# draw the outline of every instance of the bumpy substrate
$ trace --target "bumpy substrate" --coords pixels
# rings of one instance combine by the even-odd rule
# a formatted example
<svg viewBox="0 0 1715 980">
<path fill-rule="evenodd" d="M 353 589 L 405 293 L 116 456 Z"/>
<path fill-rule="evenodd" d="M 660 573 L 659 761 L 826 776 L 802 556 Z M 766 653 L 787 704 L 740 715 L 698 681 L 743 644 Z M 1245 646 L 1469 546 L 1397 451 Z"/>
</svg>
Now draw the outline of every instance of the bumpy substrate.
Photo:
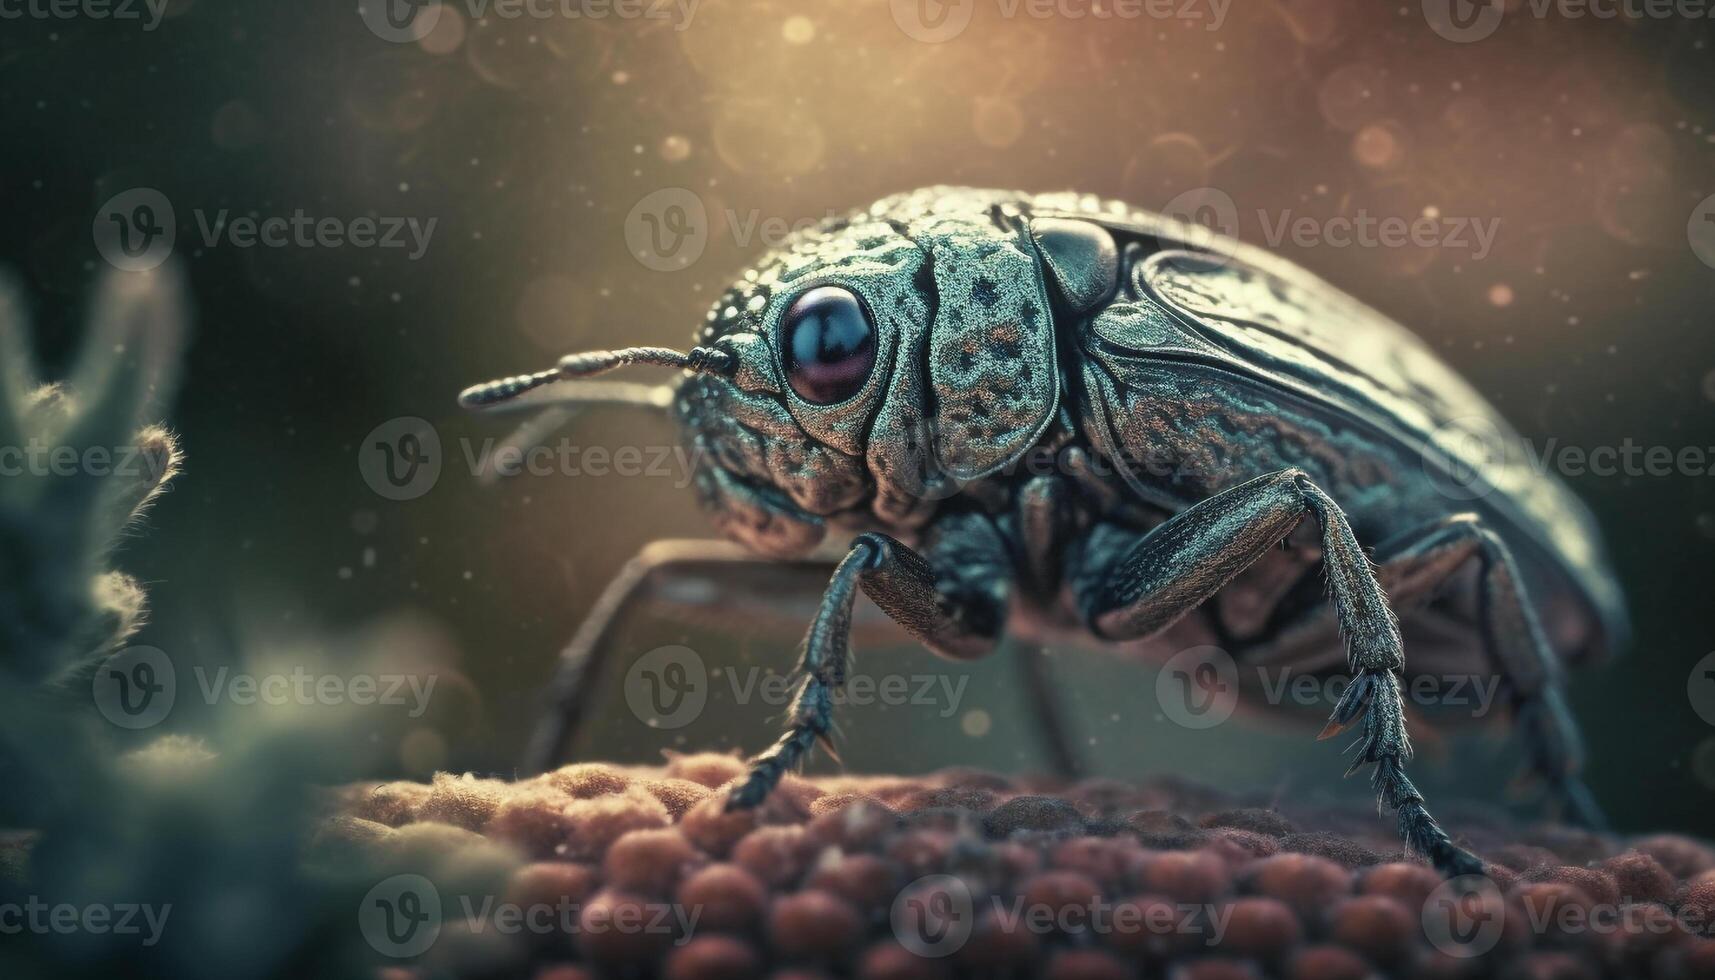
<svg viewBox="0 0 1715 980">
<path fill-rule="evenodd" d="M 311 853 L 318 859 L 372 868 L 377 876 L 422 873 L 434 882 L 445 922 L 427 951 L 382 970 L 389 978 L 519 976 L 561 980 L 606 976 L 669 978 L 1042 976 L 1056 979 L 1161 976 L 1198 980 L 1263 977 L 1715 977 L 1715 849 L 1700 841 L 1665 835 L 1623 841 L 1556 826 L 1517 827 L 1491 814 L 1445 808 L 1448 826 L 1485 859 L 1495 888 L 1450 892 L 1424 863 L 1403 854 L 1368 808 L 1266 809 L 1185 783 L 1092 781 L 1057 789 L 982 773 L 948 772 L 920 778 L 791 778 L 759 812 L 725 813 L 720 792 L 743 771 L 732 756 L 688 755 L 647 770 L 585 763 L 517 783 L 443 775 L 431 782 L 355 786 L 342 793 Z"/>
</svg>

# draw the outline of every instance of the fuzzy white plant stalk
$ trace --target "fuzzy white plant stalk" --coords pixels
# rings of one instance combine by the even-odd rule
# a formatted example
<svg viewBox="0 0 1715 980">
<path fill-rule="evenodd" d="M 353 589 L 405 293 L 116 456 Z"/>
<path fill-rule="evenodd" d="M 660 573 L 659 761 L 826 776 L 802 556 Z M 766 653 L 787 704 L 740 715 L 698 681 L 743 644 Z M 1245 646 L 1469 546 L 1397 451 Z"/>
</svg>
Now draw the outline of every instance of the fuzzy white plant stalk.
<svg viewBox="0 0 1715 980">
<path fill-rule="evenodd" d="M 80 351 L 63 384 L 40 377 L 31 349 L 24 297 L 14 285 L 0 281 L 0 668 L 13 684 L 76 683 L 139 628 L 145 611 L 144 592 L 132 578 L 110 568 L 112 552 L 180 467 L 181 456 L 173 435 L 155 422 L 175 389 L 188 317 L 179 275 L 165 267 L 148 273 L 109 273 L 98 288 Z"/>
</svg>

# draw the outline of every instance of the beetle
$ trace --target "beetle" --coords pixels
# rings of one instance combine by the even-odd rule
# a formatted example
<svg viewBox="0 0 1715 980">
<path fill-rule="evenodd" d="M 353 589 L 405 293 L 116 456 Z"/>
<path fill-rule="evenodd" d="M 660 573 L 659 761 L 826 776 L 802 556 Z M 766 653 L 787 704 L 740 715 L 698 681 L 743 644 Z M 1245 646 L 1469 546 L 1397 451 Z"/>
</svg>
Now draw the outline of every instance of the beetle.
<svg viewBox="0 0 1715 980">
<path fill-rule="evenodd" d="M 1563 485 L 1504 450 L 1514 434 L 1497 412 L 1409 331 L 1289 262 L 1200 227 L 1089 196 L 938 187 L 904 193 L 797 233 L 720 296 L 689 352 L 651 347 L 568 355 L 554 369 L 474 386 L 460 396 L 467 408 L 547 407 L 546 417 L 514 438 L 535 439 L 582 403 L 616 402 L 672 411 L 695 452 L 694 486 L 715 524 L 735 542 L 649 550 L 609 586 L 565 652 L 526 768 L 554 765 L 577 727 L 609 626 L 635 602 L 666 601 L 689 580 L 730 601 L 765 610 L 776 590 L 766 577 L 808 567 L 826 535 L 849 536 L 809 624 L 784 733 L 728 794 L 728 807 L 754 807 L 832 731 L 833 697 L 845 679 L 858 592 L 934 653 L 961 660 L 990 654 L 1007 632 L 1041 644 L 1074 637 L 1163 659 L 1199 643 L 1217 644 L 1238 663 L 1347 679 L 1321 735 L 1358 727 L 1354 771 L 1371 766 L 1378 804 L 1396 811 L 1401 839 L 1449 876 L 1482 869 L 1439 825 L 1405 772 L 1411 753 L 1401 683 L 1436 674 L 1500 682 L 1529 767 L 1567 817 L 1597 827 L 1602 817 L 1581 779 L 1580 735 L 1563 699 L 1563 666 L 1595 663 L 1625 644 L 1627 615 L 1591 516 Z M 631 363 L 682 368 L 676 385 L 657 387 L 580 380 Z M 1030 683 L 1036 717 L 1064 771 L 1077 768 L 1053 700 Z"/>
</svg>

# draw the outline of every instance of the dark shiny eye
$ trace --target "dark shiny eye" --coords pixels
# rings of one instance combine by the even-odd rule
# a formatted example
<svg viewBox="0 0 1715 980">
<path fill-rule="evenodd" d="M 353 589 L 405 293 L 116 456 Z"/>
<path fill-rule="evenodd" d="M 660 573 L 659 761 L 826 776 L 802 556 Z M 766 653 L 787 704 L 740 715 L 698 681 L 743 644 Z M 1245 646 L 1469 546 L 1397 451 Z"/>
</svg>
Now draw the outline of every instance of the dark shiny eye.
<svg viewBox="0 0 1715 980">
<path fill-rule="evenodd" d="M 841 287 L 827 286 L 810 289 L 794 301 L 782 320 L 780 354 L 790 386 L 803 400 L 825 406 L 844 401 L 856 395 L 868 379 L 876 359 L 876 330 L 863 305 L 853 293 Z"/>
</svg>

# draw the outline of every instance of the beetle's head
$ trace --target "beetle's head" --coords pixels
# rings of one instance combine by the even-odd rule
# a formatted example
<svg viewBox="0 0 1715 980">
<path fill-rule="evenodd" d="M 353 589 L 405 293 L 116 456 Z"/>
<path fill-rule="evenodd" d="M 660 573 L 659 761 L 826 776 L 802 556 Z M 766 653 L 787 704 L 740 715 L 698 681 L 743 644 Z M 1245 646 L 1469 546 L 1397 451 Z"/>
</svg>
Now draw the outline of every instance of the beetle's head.
<svg viewBox="0 0 1715 980">
<path fill-rule="evenodd" d="M 569 356 L 554 370 L 466 391 L 466 403 L 485 404 L 539 385 L 641 361 L 689 368 L 671 400 L 697 464 L 695 479 L 700 495 L 723 532 L 761 552 L 781 556 L 802 555 L 820 542 L 829 524 L 908 531 L 928 519 L 941 500 L 1020 457 L 1054 417 L 1059 397 L 1052 319 L 1042 260 L 1026 226 L 987 207 L 947 208 L 945 199 L 904 198 L 804 231 L 742 276 L 715 303 L 689 353 L 650 348 Z"/>
</svg>

